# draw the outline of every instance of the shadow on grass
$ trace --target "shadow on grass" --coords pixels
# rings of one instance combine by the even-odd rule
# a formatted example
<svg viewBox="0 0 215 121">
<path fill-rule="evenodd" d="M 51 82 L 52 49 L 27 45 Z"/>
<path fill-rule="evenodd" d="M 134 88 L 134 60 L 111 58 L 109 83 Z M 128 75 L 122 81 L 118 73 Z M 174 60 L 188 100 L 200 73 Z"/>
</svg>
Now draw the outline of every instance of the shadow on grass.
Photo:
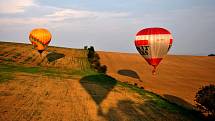
<svg viewBox="0 0 215 121">
<path fill-rule="evenodd" d="M 88 93 L 91 96 L 98 106 L 99 106 L 101 102 L 105 99 L 109 92 L 113 89 L 117 82 L 114 78 L 113 78 L 104 74 L 95 74 L 97 75 L 92 75 L 83 77 L 80 81 L 81 84 Z"/>
<path fill-rule="evenodd" d="M 165 94 L 164 95 L 163 94 L 164 98 L 168 100 L 169 102 L 174 103 L 181 106 L 185 107 L 189 109 L 194 109 L 194 106 L 181 98 L 171 95 Z"/>
<path fill-rule="evenodd" d="M 138 103 L 131 100 L 121 100 L 117 102 L 117 107 L 111 107 L 108 111 L 107 113 L 103 113 L 102 115 L 105 119 L 110 120 L 120 120 L 139 121 L 206 121 L 206 120 L 201 114 L 197 112 L 192 110 L 188 110 L 179 106 L 173 104 L 167 105 L 170 106 L 171 106 L 171 108 L 175 108 L 174 110 L 170 110 L 170 107 L 169 108 L 165 108 L 166 106 L 158 106 L 157 103 L 152 100 L 148 100 L 142 103 Z"/>
<path fill-rule="evenodd" d="M 151 92 L 146 91 L 135 86 L 123 83 L 119 83 L 120 86 L 126 87 L 137 93 L 141 95 L 142 99 L 144 99 L 144 101 L 139 102 L 127 99 L 120 100 L 118 101 L 116 106 L 112 107 L 109 108 L 107 112 L 103 112 L 102 109 L 98 114 L 108 120 L 121 120 L 142 121 L 152 121 L 150 120 L 157 121 L 206 121 L 206 120 L 203 115 L 195 110 L 180 106 L 174 103 L 172 103 L 158 95 L 155 94 Z"/>
<path fill-rule="evenodd" d="M 117 73 L 121 75 L 130 77 L 135 78 L 141 81 L 139 76 L 135 71 L 127 69 L 121 69 L 120 71 L 119 69 Z"/>
<path fill-rule="evenodd" d="M 46 59 L 47 58 L 49 62 L 52 62 L 61 58 L 65 57 L 65 55 L 60 53 L 52 52 L 50 52 L 50 53 L 46 55 Z"/>
<path fill-rule="evenodd" d="M 195 107 L 195 106 L 180 98 L 172 95 L 164 94 L 166 95 L 163 95 L 164 98 L 171 103 L 175 104 L 179 106 L 184 107 L 189 110 L 192 110 L 190 111 L 197 109 Z M 210 116 L 202 115 L 200 116 L 203 117 L 205 121 L 214 121 L 215 120 L 214 117 L 213 117 L 209 115 Z M 199 112 L 195 112 L 193 111 L 193 113 L 201 113 Z"/>
</svg>

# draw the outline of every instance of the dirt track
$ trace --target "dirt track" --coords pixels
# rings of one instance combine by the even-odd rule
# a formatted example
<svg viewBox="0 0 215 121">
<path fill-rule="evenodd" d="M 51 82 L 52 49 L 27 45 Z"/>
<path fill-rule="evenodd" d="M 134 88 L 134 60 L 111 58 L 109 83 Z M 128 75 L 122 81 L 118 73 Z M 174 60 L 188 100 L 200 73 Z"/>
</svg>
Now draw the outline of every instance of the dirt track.
<svg viewBox="0 0 215 121">
<path fill-rule="evenodd" d="M 187 105 L 191 104 L 195 104 L 194 99 L 196 93 L 202 85 L 215 84 L 215 57 L 199 56 L 178 56 L 170 55 L 165 57 L 157 68 L 157 72 L 154 77 L 151 72 L 152 68 L 148 64 L 139 54 L 128 54 L 124 53 L 104 52 L 98 52 L 100 57 L 101 63 L 107 65 L 108 69 L 108 74 L 121 81 L 125 82 L 129 82 L 133 84 L 136 83 L 140 86 L 144 87 L 145 89 L 162 95 L 171 101 L 177 102 Z"/>
</svg>

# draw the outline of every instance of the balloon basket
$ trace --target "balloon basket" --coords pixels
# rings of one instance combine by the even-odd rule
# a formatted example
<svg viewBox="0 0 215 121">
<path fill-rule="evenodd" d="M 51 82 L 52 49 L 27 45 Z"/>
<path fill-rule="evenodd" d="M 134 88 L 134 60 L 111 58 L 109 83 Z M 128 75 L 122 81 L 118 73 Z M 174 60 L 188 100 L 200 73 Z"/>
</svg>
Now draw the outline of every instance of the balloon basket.
<svg viewBox="0 0 215 121">
<path fill-rule="evenodd" d="M 152 75 L 156 75 L 156 71 L 154 70 L 152 70 Z"/>
<path fill-rule="evenodd" d="M 152 75 L 156 75 L 156 66 L 153 66 Z"/>
</svg>

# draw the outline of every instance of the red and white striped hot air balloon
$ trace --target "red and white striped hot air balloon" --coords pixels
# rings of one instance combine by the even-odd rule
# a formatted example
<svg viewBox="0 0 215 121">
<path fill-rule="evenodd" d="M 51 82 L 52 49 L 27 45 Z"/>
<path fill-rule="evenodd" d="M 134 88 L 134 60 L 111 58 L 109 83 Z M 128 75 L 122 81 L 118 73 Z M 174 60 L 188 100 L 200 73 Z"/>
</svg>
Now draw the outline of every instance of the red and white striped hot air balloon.
<svg viewBox="0 0 215 121">
<path fill-rule="evenodd" d="M 173 39 L 171 33 L 167 30 L 163 28 L 147 28 L 143 29 L 136 34 L 135 45 L 138 51 L 145 59 L 149 64 L 153 66 L 153 70 L 152 72 L 154 75 L 156 68 L 161 61 L 162 59 L 167 53 L 168 52 L 172 45 Z"/>
</svg>

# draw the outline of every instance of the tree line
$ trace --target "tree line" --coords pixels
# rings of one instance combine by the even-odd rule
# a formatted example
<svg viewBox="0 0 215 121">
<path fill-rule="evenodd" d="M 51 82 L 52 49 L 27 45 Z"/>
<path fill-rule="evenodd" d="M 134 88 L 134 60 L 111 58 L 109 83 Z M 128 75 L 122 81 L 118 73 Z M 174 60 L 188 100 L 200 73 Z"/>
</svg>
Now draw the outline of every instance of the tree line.
<svg viewBox="0 0 215 121">
<path fill-rule="evenodd" d="M 100 57 L 99 56 L 95 51 L 95 50 L 93 46 L 90 46 L 89 49 L 86 45 L 84 48 L 85 50 L 89 50 L 88 51 L 87 57 L 90 64 L 90 67 L 96 71 L 100 73 L 106 73 L 107 69 L 107 66 L 106 65 L 102 65 L 100 62 Z"/>
</svg>

